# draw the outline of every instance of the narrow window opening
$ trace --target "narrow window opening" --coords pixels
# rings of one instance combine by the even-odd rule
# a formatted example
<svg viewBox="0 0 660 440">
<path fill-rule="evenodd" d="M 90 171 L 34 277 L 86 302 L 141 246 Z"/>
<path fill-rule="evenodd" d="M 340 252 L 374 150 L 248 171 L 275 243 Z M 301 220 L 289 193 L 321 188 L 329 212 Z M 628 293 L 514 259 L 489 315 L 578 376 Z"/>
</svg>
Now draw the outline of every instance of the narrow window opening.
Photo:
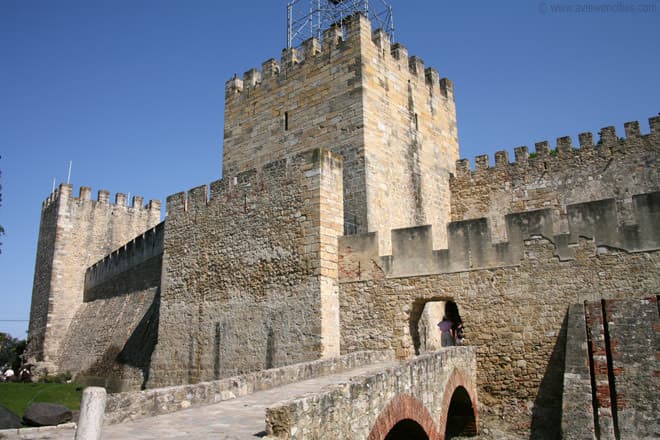
<svg viewBox="0 0 660 440">
<path fill-rule="evenodd" d="M 417 113 L 414 114 L 414 118 L 415 130 L 419 131 L 418 115 Z"/>
<path fill-rule="evenodd" d="M 285 131 L 288 131 L 289 127 L 289 116 L 288 112 L 285 112 L 284 115 L 284 127 Z"/>
</svg>

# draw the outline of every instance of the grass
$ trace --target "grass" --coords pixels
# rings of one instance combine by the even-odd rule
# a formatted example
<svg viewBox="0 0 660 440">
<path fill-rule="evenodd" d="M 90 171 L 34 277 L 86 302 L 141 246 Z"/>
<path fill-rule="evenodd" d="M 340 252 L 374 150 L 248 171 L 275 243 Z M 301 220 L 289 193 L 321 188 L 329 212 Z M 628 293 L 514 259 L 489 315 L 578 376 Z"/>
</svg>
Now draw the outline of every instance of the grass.
<svg viewBox="0 0 660 440">
<path fill-rule="evenodd" d="M 80 409 L 80 402 L 82 395 L 82 386 L 74 383 L 0 383 L 0 404 L 1 404 L 22 418 L 25 410 L 31 403 L 38 402 L 44 402 L 60 404 L 65 406 L 73 411 Z"/>
</svg>

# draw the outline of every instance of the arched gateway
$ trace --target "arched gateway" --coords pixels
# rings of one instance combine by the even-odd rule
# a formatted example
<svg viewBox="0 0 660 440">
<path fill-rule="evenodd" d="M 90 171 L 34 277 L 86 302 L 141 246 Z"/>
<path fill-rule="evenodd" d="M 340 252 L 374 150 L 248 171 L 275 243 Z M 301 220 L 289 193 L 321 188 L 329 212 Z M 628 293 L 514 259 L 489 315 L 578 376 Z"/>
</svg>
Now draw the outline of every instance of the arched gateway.
<svg viewBox="0 0 660 440">
<path fill-rule="evenodd" d="M 367 440 L 438 440 L 449 439 L 457 435 L 468 436 L 477 434 L 478 418 L 476 391 L 475 384 L 471 381 L 469 372 L 459 368 L 454 368 L 451 373 L 444 388 L 437 394 L 442 396 L 439 410 L 439 414 L 432 415 L 431 411 L 437 408 L 434 400 L 426 405 L 418 398 L 408 394 L 399 394 L 393 398 L 377 418 Z"/>
</svg>

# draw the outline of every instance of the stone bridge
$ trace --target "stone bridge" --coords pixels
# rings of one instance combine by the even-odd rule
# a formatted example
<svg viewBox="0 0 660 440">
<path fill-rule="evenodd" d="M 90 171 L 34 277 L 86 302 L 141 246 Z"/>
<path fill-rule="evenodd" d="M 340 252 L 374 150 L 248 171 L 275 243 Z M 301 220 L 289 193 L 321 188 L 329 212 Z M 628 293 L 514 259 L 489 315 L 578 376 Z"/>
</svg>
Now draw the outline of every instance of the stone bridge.
<svg viewBox="0 0 660 440">
<path fill-rule="evenodd" d="M 404 361 L 396 361 L 392 352 L 356 352 L 336 358 L 292 365 L 204 383 L 108 395 L 102 436 L 106 440 L 131 438 L 142 439 L 214 438 L 219 439 L 350 439 L 354 440 L 445 439 L 457 434 L 470 435 L 477 431 L 476 349 L 472 347 L 449 347 Z M 12 433 L 3 430 L 4 439 L 74 439 L 74 429 L 41 429 L 36 430 L 22 429 Z"/>
<path fill-rule="evenodd" d="M 458 434 L 476 434 L 477 424 L 476 362 L 475 349 L 471 347 L 449 347 L 439 351 L 419 356 L 409 361 L 400 362 L 380 370 L 352 377 L 350 381 L 327 387 L 320 391 L 279 403 L 269 408 L 266 413 L 266 432 L 274 438 L 299 439 L 335 439 L 339 438 L 379 440 L 410 439 L 442 439 Z"/>
</svg>

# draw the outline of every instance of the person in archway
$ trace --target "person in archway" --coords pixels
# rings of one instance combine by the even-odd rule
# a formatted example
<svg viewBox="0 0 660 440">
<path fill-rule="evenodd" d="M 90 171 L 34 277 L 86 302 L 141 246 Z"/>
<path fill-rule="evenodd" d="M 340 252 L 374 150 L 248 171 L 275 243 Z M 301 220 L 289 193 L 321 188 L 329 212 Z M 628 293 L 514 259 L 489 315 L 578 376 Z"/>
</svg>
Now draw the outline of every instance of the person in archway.
<svg viewBox="0 0 660 440">
<path fill-rule="evenodd" d="M 453 332 L 455 339 L 455 345 L 459 346 L 463 346 L 464 344 L 464 328 L 462 322 L 459 321 L 455 326 L 453 330 Z"/>
<path fill-rule="evenodd" d="M 441 332 L 441 346 L 443 347 L 450 346 L 454 345 L 455 338 L 454 337 L 453 322 L 444 314 L 442 321 L 437 324 Z"/>
</svg>

